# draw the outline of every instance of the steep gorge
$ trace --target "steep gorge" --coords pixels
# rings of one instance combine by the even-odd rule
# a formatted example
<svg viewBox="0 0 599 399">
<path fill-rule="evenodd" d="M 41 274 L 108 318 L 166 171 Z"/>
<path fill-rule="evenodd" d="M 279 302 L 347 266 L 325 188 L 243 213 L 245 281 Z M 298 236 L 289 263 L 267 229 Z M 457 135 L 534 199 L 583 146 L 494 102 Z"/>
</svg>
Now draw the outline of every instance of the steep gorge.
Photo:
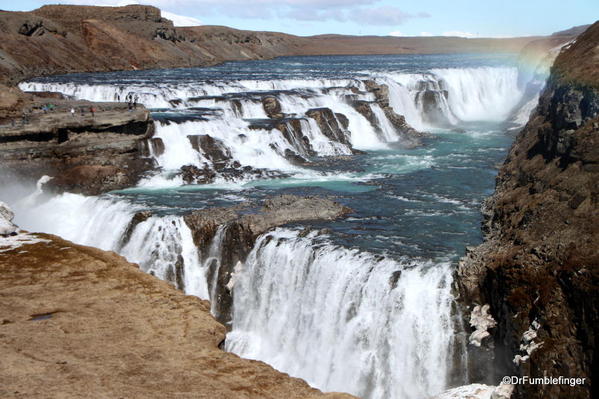
<svg viewBox="0 0 599 399">
<path fill-rule="evenodd" d="M 532 377 L 557 376 L 586 378 L 585 384 L 572 387 L 567 385 L 516 385 L 516 396 L 526 398 L 590 398 L 598 396 L 597 333 L 599 329 L 599 211 L 599 22 L 595 24 L 558 55 L 538 106 L 527 125 L 518 136 L 498 175 L 495 194 L 487 200 L 483 208 L 485 243 L 469 251 L 460 264 L 456 278 L 460 299 L 473 311 L 475 305 L 490 304 L 490 314 L 498 324 L 490 329 L 490 337 L 483 338 L 481 347 L 470 346 L 471 380 L 495 383 L 505 375 L 524 375 Z"/>
</svg>

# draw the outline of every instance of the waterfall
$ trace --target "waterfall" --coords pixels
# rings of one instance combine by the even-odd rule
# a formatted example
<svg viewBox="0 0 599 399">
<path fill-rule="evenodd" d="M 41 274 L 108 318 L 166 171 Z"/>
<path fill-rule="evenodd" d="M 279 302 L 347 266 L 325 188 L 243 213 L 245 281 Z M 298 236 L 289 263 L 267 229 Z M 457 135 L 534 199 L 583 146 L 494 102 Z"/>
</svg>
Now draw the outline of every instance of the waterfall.
<svg viewBox="0 0 599 399">
<path fill-rule="evenodd" d="M 432 69 L 426 73 L 414 74 L 405 74 L 393 73 L 379 74 L 377 78 L 380 82 L 388 85 L 390 89 L 390 104 L 397 113 L 403 114 L 412 126 L 421 129 L 438 125 L 459 125 L 460 121 L 504 121 L 518 105 L 523 96 L 525 83 L 519 81 L 517 67 L 477 67 L 475 68 L 454 68 Z"/>
<path fill-rule="evenodd" d="M 456 338 L 451 312 L 451 263 L 404 259 L 398 260 L 336 246 L 314 233 L 304 236 L 293 230 L 278 229 L 259 238 L 245 262 L 235 267 L 234 279 L 227 288 L 233 291 L 232 332 L 227 336 L 226 348 L 242 356 L 268 362 L 278 369 L 304 379 L 314 386 L 326 390 L 345 391 L 370 399 L 394 397 L 405 399 L 425 397 L 441 392 L 448 387 L 450 367 L 459 348 L 453 347 Z M 71 193 L 49 198 L 25 211 L 16 206 L 19 223 L 31 230 L 53 233 L 78 243 L 117 251 L 143 270 L 184 289 L 186 293 L 213 300 L 212 308 L 215 309 L 218 271 L 222 258 L 225 227 L 220 225 L 205 255 L 199 252 L 193 241 L 191 232 L 180 216 L 149 216 L 132 225 L 133 216 L 143 208 L 113 196 L 87 197 Z"/>
<path fill-rule="evenodd" d="M 458 69 L 433 69 L 431 73 L 443 80 L 447 86 L 448 94 L 448 102 L 452 111 L 460 120 L 467 121 L 485 120 L 490 121 L 500 121 L 505 120 L 519 102 L 523 94 L 523 88 L 518 85 L 518 69 L 514 67 L 497 68 L 485 67 Z"/>
<path fill-rule="evenodd" d="M 304 379 L 321 390 L 350 392 L 364 398 L 420 398 L 432 396 L 447 388 L 449 368 L 452 362 L 454 333 L 451 311 L 451 272 L 449 262 L 434 263 L 405 260 L 401 262 L 367 253 L 338 247 L 312 236 L 302 238 L 293 230 L 279 229 L 260 237 L 236 279 L 233 293 L 234 297 L 233 330 L 227 335 L 226 348 L 244 357 L 266 361 L 278 369 Z"/>
<path fill-rule="evenodd" d="M 350 155 L 353 149 L 366 150 L 389 149 L 388 143 L 399 142 L 400 136 L 374 96 L 359 78 L 333 79 L 295 79 L 212 81 L 201 82 L 190 80 L 158 82 L 150 79 L 129 80 L 113 85 L 101 83 L 56 80 L 55 82 L 41 81 L 22 82 L 20 88 L 31 91 L 57 91 L 77 98 L 98 101 L 121 101 L 130 93 L 137 95 L 141 103 L 155 110 L 156 126 L 154 140 L 161 140 L 161 152 L 149 146 L 162 172 L 141 181 L 142 186 L 176 186 L 184 184 L 179 168 L 191 165 L 202 171 L 211 170 L 212 176 L 199 181 L 206 183 L 245 182 L 276 171 L 286 174 L 315 174 L 302 165 L 313 156 Z M 515 124 L 521 124 L 537 102 L 533 95 L 523 103 L 523 82 L 518 82 L 518 69 L 514 67 L 435 68 L 423 73 L 406 73 L 400 72 L 374 73 L 375 79 L 389 88 L 389 105 L 410 124 L 418 129 L 455 126 L 463 122 L 504 120 L 516 109 L 523 108 L 511 118 Z M 307 110 L 328 108 L 337 115 L 342 115 L 346 122 L 347 142 L 341 142 L 323 131 L 314 119 L 306 116 Z M 191 142 L 189 136 L 209 136 L 217 141 L 227 159 L 216 165 L 209 150 Z M 285 119 L 268 119 L 262 102 L 265 96 L 275 97 Z M 369 120 L 352 106 L 356 100 L 369 102 L 373 117 Z M 171 113 L 164 117 L 164 107 Z"/>
<path fill-rule="evenodd" d="M 156 125 L 149 149 L 159 167 L 157 174 L 141 181 L 135 203 L 116 194 L 90 198 L 69 193 L 49 198 L 39 191 L 15 207 L 18 223 L 24 228 L 52 233 L 81 244 L 118 252 L 147 272 L 192 294 L 212 301 L 211 311 L 217 316 L 219 295 L 233 293 L 231 329 L 225 348 L 244 357 L 262 360 L 323 390 L 350 392 L 366 399 L 411 399 L 432 397 L 448 388 L 465 367 L 451 296 L 452 270 L 450 261 L 382 256 L 335 245 L 330 237 L 280 228 L 259 237 L 246 260 L 237 262 L 226 287 L 220 286 L 233 265 L 223 262 L 225 246 L 234 242 L 225 226 L 219 226 L 200 251 L 193 242 L 195 237 L 172 202 L 182 204 L 185 199 L 161 202 L 160 195 L 170 196 L 174 191 L 152 191 L 149 202 L 163 203 L 146 212 L 143 187 L 184 185 L 181 168 L 189 165 L 215 173 L 214 183 L 245 181 L 274 172 L 313 183 L 318 180 L 355 178 L 345 169 L 324 172 L 304 166 L 311 158 L 354 154 L 354 150 L 389 150 L 400 136 L 388 117 L 385 101 L 365 80 L 372 79 L 388 88 L 389 106 L 416 129 L 451 128 L 471 121 L 503 121 L 511 115 L 516 123 L 523 122 L 538 100 L 536 85 L 527 92 L 526 83 L 511 66 L 367 71 L 339 79 L 309 78 L 268 79 L 262 71 L 245 79 L 201 78 L 182 72 L 160 74 L 120 75 L 114 85 L 108 79 L 88 77 L 51 77 L 19 84 L 24 91 L 57 91 L 76 98 L 97 101 L 123 101 L 130 92 L 151 110 Z M 438 168 L 432 146 L 422 152 L 406 150 L 399 154 L 368 154 L 365 180 L 425 167 L 433 174 Z M 268 118 L 264 98 L 276 99 L 276 119 Z M 314 116 L 313 111 L 327 109 L 327 117 Z M 253 199 L 250 188 L 240 199 Z M 390 161 L 381 166 L 379 157 L 390 157 Z M 198 208 L 197 202 L 189 202 L 185 208 Z M 190 201 L 205 197 L 189 195 Z M 398 164 L 394 156 L 408 161 Z"/>
<path fill-rule="evenodd" d="M 95 197 L 87 197 L 76 194 L 65 193 L 57 196 L 41 198 L 38 204 L 32 206 L 30 197 L 15 203 L 14 207 L 17 212 L 17 222 L 31 231 L 40 231 L 56 235 L 79 244 L 93 246 L 104 250 L 117 252 L 124 256 L 131 262 L 137 263 L 143 271 L 150 273 L 161 279 L 172 282 L 189 294 L 198 296 L 205 299 L 209 298 L 204 265 L 200 263 L 199 253 L 193 241 L 190 229 L 179 216 L 152 216 L 140 222 L 129 232 L 129 228 L 136 213 L 144 209 L 140 206 L 111 196 Z"/>
<path fill-rule="evenodd" d="M 209 296 L 204 266 L 200 262 L 198 251 L 193 241 L 190 229 L 184 222 L 181 217 L 173 216 L 164 217 L 152 217 L 138 224 L 132 232 L 130 237 L 126 239 L 120 253 L 131 262 L 138 263 L 142 270 L 166 281 L 174 282 L 176 286 L 183 289 L 188 294 L 194 295 L 208 300 Z"/>
</svg>

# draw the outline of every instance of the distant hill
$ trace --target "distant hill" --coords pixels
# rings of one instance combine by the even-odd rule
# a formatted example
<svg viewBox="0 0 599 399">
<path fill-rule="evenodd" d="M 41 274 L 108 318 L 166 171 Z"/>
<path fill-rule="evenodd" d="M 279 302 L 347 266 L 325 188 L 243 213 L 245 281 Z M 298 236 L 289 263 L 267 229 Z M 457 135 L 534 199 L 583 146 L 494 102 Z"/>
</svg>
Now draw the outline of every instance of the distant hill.
<svg viewBox="0 0 599 399">
<path fill-rule="evenodd" d="M 566 30 L 556 32 L 551 35 L 552 36 L 577 36 L 586 31 L 591 25 L 592 24 L 586 24 L 588 25 L 584 25 L 576 26 Z"/>
<path fill-rule="evenodd" d="M 359 36 L 325 35 L 302 37 L 282 33 L 245 31 L 221 26 L 204 26 L 175 28 L 171 21 L 162 17 L 159 9 L 151 6 L 133 5 L 122 7 L 106 7 L 59 5 L 48 5 L 30 12 L 14 12 L 0 11 L 0 83 L 13 85 L 22 80 L 37 76 L 62 73 L 204 66 L 211 65 L 230 60 L 266 59 L 281 56 L 305 55 L 410 54 L 484 52 L 518 52 L 530 43 L 547 39 L 543 37 L 495 38 L 426 37 Z M 550 36 L 554 42 L 563 42 L 573 35 L 565 31 L 557 36 Z"/>
</svg>

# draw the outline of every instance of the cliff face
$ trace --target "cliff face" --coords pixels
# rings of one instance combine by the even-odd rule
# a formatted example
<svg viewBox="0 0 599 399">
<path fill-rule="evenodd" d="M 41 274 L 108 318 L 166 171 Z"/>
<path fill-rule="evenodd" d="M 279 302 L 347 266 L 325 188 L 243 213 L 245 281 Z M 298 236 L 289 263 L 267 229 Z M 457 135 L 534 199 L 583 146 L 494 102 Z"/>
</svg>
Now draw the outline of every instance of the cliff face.
<svg viewBox="0 0 599 399">
<path fill-rule="evenodd" d="M 0 394 L 1 398 L 49 397 L 88 398 L 91 392 L 94 397 L 165 398 L 253 398 L 352 399 L 349 394 L 324 394 L 308 386 L 304 381 L 290 377 L 261 362 L 242 359 L 217 347 L 225 338 L 225 328 L 210 315 L 208 302 L 183 294 L 166 283 L 146 274 L 116 254 L 77 245 L 54 236 L 21 234 L 11 237 L 0 237 L 0 298 L 0 345 L 3 351 L 0 366 Z"/>
<path fill-rule="evenodd" d="M 129 187 L 136 184 L 143 174 L 154 166 L 152 160 L 147 157 L 146 140 L 153 132 L 154 126 L 148 110 L 142 107 L 128 110 L 125 103 L 92 103 L 84 101 L 65 100 L 57 96 L 50 98 L 27 96 L 29 101 L 20 118 L 8 119 L 0 128 L 0 163 L 3 170 L 0 181 L 9 178 L 8 170 L 22 178 L 36 180 L 45 175 L 53 176 L 47 187 L 62 191 L 68 191 L 93 195 L 107 191 Z"/>
<path fill-rule="evenodd" d="M 422 38 L 370 37 L 331 35 L 300 37 L 281 33 L 244 31 L 218 26 L 174 28 L 172 22 L 160 17 L 160 10 L 154 7 L 137 5 L 121 7 L 103 7 L 50 5 L 30 12 L 12 12 L 0 11 L 0 83 L 13 85 L 22 80 L 36 76 L 62 73 L 203 66 L 215 64 L 228 60 L 244 60 L 296 55 L 351 54 L 390 54 L 488 52 L 517 51 L 538 37 L 504 39 L 469 39 L 453 37 Z"/>
<path fill-rule="evenodd" d="M 504 375 L 584 377 L 587 383 L 573 387 L 566 385 L 517 385 L 516 392 L 517 397 L 536 398 L 589 398 L 598 396 L 597 332 L 599 328 L 599 90 L 599 23 L 595 23 L 557 58 L 537 109 L 526 126 L 517 138 L 497 178 L 496 192 L 484 205 L 485 222 L 483 228 L 486 242 L 468 253 L 457 271 L 458 289 L 462 299 L 469 306 L 487 304 L 497 325 L 490 328 L 490 338 L 483 338 L 481 347 L 472 347 L 470 356 L 472 379 L 495 383 Z"/>
</svg>

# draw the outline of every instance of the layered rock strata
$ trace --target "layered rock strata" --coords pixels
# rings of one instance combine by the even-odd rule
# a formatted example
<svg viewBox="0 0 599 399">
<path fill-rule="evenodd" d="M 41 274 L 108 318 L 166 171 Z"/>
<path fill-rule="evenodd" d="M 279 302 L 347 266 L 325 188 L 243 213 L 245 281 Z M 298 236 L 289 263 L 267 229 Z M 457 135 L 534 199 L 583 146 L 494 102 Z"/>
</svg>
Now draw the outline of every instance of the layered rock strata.
<svg viewBox="0 0 599 399">
<path fill-rule="evenodd" d="M 60 191 L 67 191 L 92 195 L 107 191 L 129 187 L 136 184 L 143 174 L 154 166 L 149 156 L 146 139 L 152 135 L 154 126 L 148 110 L 141 106 L 131 109 L 126 104 L 116 103 L 94 103 L 61 99 L 51 99 L 35 97 L 30 102 L 19 118 L 13 118 L 0 127 L 0 163 L 2 167 L 17 173 L 19 177 L 36 180 L 45 175 L 53 177 L 46 187 Z"/>
</svg>

